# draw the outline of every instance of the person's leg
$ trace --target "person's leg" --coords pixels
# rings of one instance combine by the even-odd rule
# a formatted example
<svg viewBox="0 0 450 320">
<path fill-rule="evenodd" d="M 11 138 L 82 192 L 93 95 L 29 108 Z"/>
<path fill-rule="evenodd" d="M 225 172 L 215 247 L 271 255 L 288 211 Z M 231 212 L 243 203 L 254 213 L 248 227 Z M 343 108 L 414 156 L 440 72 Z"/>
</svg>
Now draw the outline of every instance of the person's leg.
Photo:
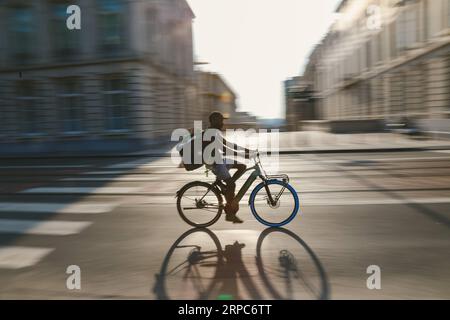
<svg viewBox="0 0 450 320">
<path fill-rule="evenodd" d="M 226 165 L 228 166 L 228 170 L 233 169 L 237 170 L 231 178 L 226 181 L 230 187 L 227 202 L 228 209 L 227 212 L 227 220 L 236 223 L 242 223 L 243 221 L 236 216 L 236 215 L 239 210 L 239 201 L 235 199 L 236 195 L 236 181 L 245 173 L 246 167 L 245 165 L 238 162 L 234 162 L 236 163 Z"/>
<path fill-rule="evenodd" d="M 229 171 L 229 167 L 225 164 L 215 164 L 212 168 L 213 172 L 216 176 L 218 180 L 225 182 L 226 186 L 225 196 L 227 203 L 231 202 L 233 199 L 236 185 L 231 176 Z"/>
<path fill-rule="evenodd" d="M 239 209 L 238 205 L 234 202 L 236 185 L 235 180 L 231 176 L 229 172 L 229 165 L 223 164 L 217 164 L 213 166 L 213 172 L 217 177 L 220 180 L 224 181 L 226 185 L 225 198 L 227 203 L 225 207 L 226 216 L 226 220 L 237 223 L 241 223 L 243 221 L 236 217 L 236 214 Z"/>
<path fill-rule="evenodd" d="M 236 184 L 232 177 L 228 179 L 224 180 L 224 181 L 226 184 L 226 189 L 225 196 L 227 203 L 227 204 L 231 204 L 233 201 L 235 197 L 235 194 Z"/>
<path fill-rule="evenodd" d="M 246 165 L 242 163 L 237 162 L 234 164 L 232 164 L 230 168 L 235 169 L 237 170 L 232 177 L 232 179 L 236 182 L 245 172 L 247 168 L 247 166 Z"/>
</svg>

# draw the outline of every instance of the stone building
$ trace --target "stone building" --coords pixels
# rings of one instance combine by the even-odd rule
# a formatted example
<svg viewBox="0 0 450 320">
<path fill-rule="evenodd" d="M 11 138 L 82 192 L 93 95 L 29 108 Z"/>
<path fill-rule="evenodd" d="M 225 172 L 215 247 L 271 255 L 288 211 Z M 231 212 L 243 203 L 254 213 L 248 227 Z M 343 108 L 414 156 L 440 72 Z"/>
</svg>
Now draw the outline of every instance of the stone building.
<svg viewBox="0 0 450 320">
<path fill-rule="evenodd" d="M 315 120 L 315 109 L 313 91 L 313 83 L 305 77 L 298 76 L 284 81 L 286 113 L 286 123 L 288 131 L 298 131 L 303 129 L 301 125 L 302 121 Z"/>
<path fill-rule="evenodd" d="M 313 50 L 309 58 L 302 76 L 297 76 L 287 80 L 284 83 L 285 97 L 286 129 L 289 131 L 297 131 L 306 129 L 304 125 L 305 121 L 312 121 L 317 119 L 317 104 L 315 92 L 315 85 L 317 81 L 317 74 L 316 70 L 318 54 L 320 45 L 317 45 Z"/>
<path fill-rule="evenodd" d="M 219 111 L 231 120 L 235 118 L 236 112 L 236 95 L 234 92 L 226 82 L 219 74 L 205 71 L 197 71 L 196 74 L 199 98 L 197 107 L 202 113 L 202 119 L 207 125 L 209 114 L 214 111 Z"/>
<path fill-rule="evenodd" d="M 79 153 L 95 151 L 128 151 L 142 149 L 168 139 L 173 129 L 186 126 L 200 116 L 196 107 L 196 83 L 193 70 L 192 20 L 195 16 L 185 0 L 1 0 L 0 13 L 0 115 L 3 121 L 0 127 L 0 153 L 59 152 Z M 74 4 L 81 8 L 81 30 L 70 30 L 66 27 L 67 7 Z"/>
<path fill-rule="evenodd" d="M 220 75 L 216 73 L 203 71 L 196 71 L 197 84 L 198 88 L 198 103 L 197 108 L 201 110 L 204 126 L 206 126 L 209 122 L 208 118 L 211 112 L 218 111 L 225 115 L 228 119 L 226 121 L 226 127 L 229 129 L 242 129 L 257 128 L 257 117 L 243 111 L 237 111 L 237 95 L 224 78 Z"/>
<path fill-rule="evenodd" d="M 316 114 L 322 119 L 332 121 L 352 120 L 356 122 L 370 120 L 384 122 L 409 120 L 424 131 L 445 133 L 450 131 L 450 0 L 343 0 L 337 9 L 338 17 L 321 43 L 313 53 L 314 57 L 309 64 L 314 66 L 315 71 L 314 88 Z"/>
</svg>

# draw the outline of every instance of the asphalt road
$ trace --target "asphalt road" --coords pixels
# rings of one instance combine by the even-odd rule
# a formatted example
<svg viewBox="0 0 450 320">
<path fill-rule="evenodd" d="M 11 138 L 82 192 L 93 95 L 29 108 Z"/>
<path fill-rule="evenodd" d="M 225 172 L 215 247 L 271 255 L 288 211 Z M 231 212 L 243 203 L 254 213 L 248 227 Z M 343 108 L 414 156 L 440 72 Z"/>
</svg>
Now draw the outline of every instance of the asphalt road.
<svg viewBox="0 0 450 320">
<path fill-rule="evenodd" d="M 280 171 L 289 175 L 301 201 L 301 214 L 284 229 L 268 230 L 256 221 L 246 204 L 247 196 L 241 206 L 240 216 L 246 223 L 235 226 L 222 219 L 208 230 L 193 230 L 181 220 L 176 211 L 174 194 L 184 184 L 193 180 L 213 180 L 212 176 L 205 177 L 202 170 L 188 174 L 172 164 L 170 158 L 136 158 L 0 160 L 0 299 L 34 299 L 91 298 L 156 299 L 160 298 L 257 299 L 450 299 L 450 152 L 359 153 L 282 156 L 279 160 Z M 67 268 L 72 265 L 79 266 L 81 290 L 67 288 Z M 367 289 L 368 266 L 378 266 L 380 270 L 381 289 Z M 195 251 L 210 252 L 203 261 L 192 261 Z"/>
</svg>

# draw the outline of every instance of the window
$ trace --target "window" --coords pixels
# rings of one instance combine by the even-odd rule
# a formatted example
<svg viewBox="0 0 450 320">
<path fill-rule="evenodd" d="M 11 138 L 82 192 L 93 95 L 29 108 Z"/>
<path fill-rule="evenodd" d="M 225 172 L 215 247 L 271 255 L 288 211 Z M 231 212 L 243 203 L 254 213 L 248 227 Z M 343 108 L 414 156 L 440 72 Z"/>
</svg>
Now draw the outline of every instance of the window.
<svg viewBox="0 0 450 320">
<path fill-rule="evenodd" d="M 372 50 L 370 51 L 372 52 L 371 57 L 371 63 L 372 65 L 376 65 L 381 59 L 381 47 L 382 41 L 380 41 L 380 38 L 381 32 L 376 35 L 375 34 L 371 40 L 372 41 L 371 46 L 370 44 Z"/>
<path fill-rule="evenodd" d="M 99 10 L 99 20 L 101 40 L 102 45 L 103 49 L 108 50 L 120 49 L 123 45 L 124 39 L 124 9 L 123 1 L 119 0 L 98 0 Z"/>
<path fill-rule="evenodd" d="M 157 44 L 158 26 L 158 22 L 157 17 L 158 17 L 156 9 L 151 8 L 147 12 L 147 20 L 146 18 L 147 27 L 146 25 L 147 31 L 147 39 L 148 51 L 152 53 L 156 52 L 155 48 Z"/>
<path fill-rule="evenodd" d="M 67 78 L 61 80 L 59 86 L 59 91 L 58 95 L 59 101 L 60 113 L 62 121 L 62 129 L 64 133 L 79 133 L 84 131 L 83 121 L 84 117 L 84 111 L 82 107 L 82 97 L 81 90 L 78 79 L 74 78 Z"/>
<path fill-rule="evenodd" d="M 394 59 L 395 58 L 397 57 L 397 33 L 396 29 L 397 26 L 395 22 L 392 22 L 389 27 L 390 45 L 390 58 Z"/>
<path fill-rule="evenodd" d="M 397 21 L 397 48 L 400 50 L 406 49 L 416 43 L 418 39 L 417 34 L 418 31 L 417 26 L 417 11 L 412 8 L 401 13 Z"/>
<path fill-rule="evenodd" d="M 73 57 L 77 53 L 79 46 L 79 40 L 80 32 L 70 30 L 64 26 L 66 26 L 66 21 L 68 16 L 66 11 L 70 3 L 63 1 L 56 2 L 52 2 L 50 11 L 51 13 L 51 29 L 53 45 L 53 51 L 55 55 L 60 58 L 68 58 Z"/>
<path fill-rule="evenodd" d="M 105 79 L 104 82 L 104 91 L 105 107 L 106 129 L 110 131 L 121 130 L 128 130 L 128 111 L 126 97 L 127 93 L 125 89 L 125 83 L 122 78 L 113 76 Z"/>
<path fill-rule="evenodd" d="M 372 63 L 372 59 L 372 43 L 371 41 L 367 41 L 366 44 L 366 49 L 365 47 L 366 55 L 366 67 L 367 69 L 371 69 L 373 61 Z"/>
<path fill-rule="evenodd" d="M 40 116 L 37 101 L 35 94 L 36 91 L 33 82 L 29 81 L 20 81 L 17 85 L 16 92 L 17 106 L 18 118 L 18 122 L 20 125 L 20 130 L 25 134 L 35 134 L 39 133 L 39 124 Z"/>
<path fill-rule="evenodd" d="M 397 49 L 402 50 L 406 47 L 405 34 L 405 14 L 403 11 L 399 16 L 397 21 L 396 24 L 396 47 Z"/>
<path fill-rule="evenodd" d="M 418 13 L 413 7 L 405 12 L 404 30 L 405 34 L 405 43 L 407 47 L 409 47 L 414 44 L 418 41 L 418 29 L 417 25 L 418 19 Z"/>
<path fill-rule="evenodd" d="M 450 0 L 447 0 L 447 27 L 449 27 L 450 29 Z"/>
<path fill-rule="evenodd" d="M 32 44 L 34 29 L 34 17 L 32 9 L 29 7 L 14 7 L 10 9 L 8 23 L 8 31 L 9 36 L 8 40 L 11 57 L 16 61 L 22 63 L 28 61 L 32 55 Z"/>
<path fill-rule="evenodd" d="M 442 29 L 443 29 L 442 18 L 442 12 L 444 12 L 443 8 L 444 2 L 441 0 L 428 0 L 427 5 L 427 21 L 428 37 L 431 38 L 437 36 Z"/>
</svg>

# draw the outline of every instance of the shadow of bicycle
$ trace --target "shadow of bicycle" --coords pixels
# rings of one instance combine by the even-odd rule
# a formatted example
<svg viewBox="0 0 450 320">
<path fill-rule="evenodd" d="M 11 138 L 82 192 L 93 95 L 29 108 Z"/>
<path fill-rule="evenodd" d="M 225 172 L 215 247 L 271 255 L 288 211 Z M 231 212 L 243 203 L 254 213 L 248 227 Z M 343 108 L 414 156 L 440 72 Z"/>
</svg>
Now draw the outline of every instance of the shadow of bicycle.
<svg viewBox="0 0 450 320">
<path fill-rule="evenodd" d="M 186 232 L 177 239 L 166 254 L 159 274 L 155 275 L 155 283 L 153 287 L 153 291 L 157 299 L 166 300 L 170 299 L 205 300 L 275 299 L 280 300 L 303 299 L 328 299 L 330 292 L 329 284 L 325 270 L 316 254 L 299 236 L 288 230 L 281 228 L 268 228 L 261 233 L 256 241 L 249 246 L 242 242 L 227 239 L 225 243 L 231 243 L 223 247 L 216 233 L 204 228 L 195 228 Z M 248 252 L 253 246 L 257 257 L 243 253 L 245 247 Z"/>
</svg>

